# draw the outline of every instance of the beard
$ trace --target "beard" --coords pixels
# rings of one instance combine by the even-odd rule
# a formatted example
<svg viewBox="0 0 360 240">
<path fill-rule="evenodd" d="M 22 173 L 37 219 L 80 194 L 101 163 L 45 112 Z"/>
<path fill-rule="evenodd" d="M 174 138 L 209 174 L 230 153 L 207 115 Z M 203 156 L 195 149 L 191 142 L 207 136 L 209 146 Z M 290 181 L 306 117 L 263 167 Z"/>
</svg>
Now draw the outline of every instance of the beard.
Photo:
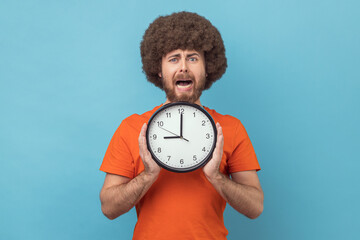
<svg viewBox="0 0 360 240">
<path fill-rule="evenodd" d="M 162 80 L 163 84 L 163 88 L 166 94 L 167 98 L 170 102 L 177 102 L 182 101 L 191 103 L 195 103 L 200 97 L 204 89 L 205 83 L 205 76 L 197 82 L 194 81 L 194 78 L 188 75 L 180 75 L 173 81 L 171 81 L 163 78 Z M 176 93 L 174 85 L 176 84 L 177 79 L 188 79 L 189 77 L 192 81 L 193 87 L 193 91 L 190 93 L 185 92 L 181 92 L 177 95 Z"/>
</svg>

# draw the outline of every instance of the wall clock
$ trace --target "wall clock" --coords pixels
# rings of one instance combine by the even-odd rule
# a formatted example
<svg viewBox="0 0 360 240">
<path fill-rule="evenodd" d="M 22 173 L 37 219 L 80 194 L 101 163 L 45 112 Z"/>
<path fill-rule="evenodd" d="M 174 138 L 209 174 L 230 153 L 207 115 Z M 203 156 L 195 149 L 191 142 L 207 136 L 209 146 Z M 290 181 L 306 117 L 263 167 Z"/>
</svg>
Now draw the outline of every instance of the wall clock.
<svg viewBox="0 0 360 240">
<path fill-rule="evenodd" d="M 217 130 L 213 119 L 205 109 L 195 104 L 184 102 L 177 102 L 164 105 L 155 112 L 151 117 L 148 123 L 147 133 L 146 131 L 147 146 L 154 160 L 162 167 L 170 171 L 177 172 L 187 172 L 195 170 L 205 165 L 211 158 L 216 144 L 217 136 Z"/>
</svg>

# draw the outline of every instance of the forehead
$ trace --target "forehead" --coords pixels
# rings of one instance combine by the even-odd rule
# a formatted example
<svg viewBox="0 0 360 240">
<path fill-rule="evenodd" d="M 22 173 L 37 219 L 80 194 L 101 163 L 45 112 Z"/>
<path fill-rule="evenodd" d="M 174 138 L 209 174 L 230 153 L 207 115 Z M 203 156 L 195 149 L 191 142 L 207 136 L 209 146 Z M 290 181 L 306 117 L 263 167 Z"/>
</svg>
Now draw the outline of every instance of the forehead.
<svg viewBox="0 0 360 240">
<path fill-rule="evenodd" d="M 183 50 L 181 49 L 178 49 L 171 51 L 166 54 L 163 56 L 164 58 L 175 55 L 180 55 L 180 56 L 184 55 L 185 56 L 194 54 L 198 54 L 201 57 L 203 57 L 203 52 L 198 51 L 194 50 L 187 49 Z"/>
</svg>

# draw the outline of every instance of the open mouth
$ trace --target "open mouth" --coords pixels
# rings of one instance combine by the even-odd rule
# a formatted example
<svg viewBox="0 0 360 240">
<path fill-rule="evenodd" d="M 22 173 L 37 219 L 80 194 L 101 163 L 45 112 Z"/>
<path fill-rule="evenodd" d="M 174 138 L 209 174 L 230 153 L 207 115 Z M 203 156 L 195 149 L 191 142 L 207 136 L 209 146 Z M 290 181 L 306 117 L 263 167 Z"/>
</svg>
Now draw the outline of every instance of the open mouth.
<svg viewBox="0 0 360 240">
<path fill-rule="evenodd" d="M 192 84 L 192 80 L 177 80 L 176 82 L 176 86 L 182 88 L 186 88 L 191 86 Z"/>
</svg>

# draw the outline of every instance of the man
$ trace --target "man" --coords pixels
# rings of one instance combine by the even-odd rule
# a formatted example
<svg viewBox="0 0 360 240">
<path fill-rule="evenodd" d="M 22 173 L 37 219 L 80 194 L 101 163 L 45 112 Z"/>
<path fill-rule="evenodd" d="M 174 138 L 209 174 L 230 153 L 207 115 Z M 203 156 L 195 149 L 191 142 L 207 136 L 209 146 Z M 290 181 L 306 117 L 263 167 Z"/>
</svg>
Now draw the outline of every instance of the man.
<svg viewBox="0 0 360 240">
<path fill-rule="evenodd" d="M 216 146 L 212 158 L 204 167 L 188 173 L 175 173 L 160 168 L 153 160 L 147 148 L 145 135 L 149 118 L 161 105 L 141 115 L 135 114 L 123 120 L 110 142 L 100 169 L 107 173 L 100 195 L 102 211 L 110 219 L 114 219 L 128 211 L 135 205 L 138 219 L 132 239 L 226 239 L 227 231 L 224 225 L 223 214 L 227 202 L 237 211 L 253 219 L 259 216 L 263 209 L 263 194 L 257 174 L 260 167 L 248 135 L 239 120 L 228 115 L 222 115 L 211 109 L 204 107 L 215 120 L 218 133 Z M 165 91 L 167 99 L 165 103 L 185 101 L 201 105 L 200 98 L 202 91 L 208 88 L 223 75 L 227 66 L 223 41 L 217 29 L 206 19 L 194 13 L 181 12 L 156 19 L 145 32 L 141 46 L 143 68 L 148 80 Z"/>
</svg>

